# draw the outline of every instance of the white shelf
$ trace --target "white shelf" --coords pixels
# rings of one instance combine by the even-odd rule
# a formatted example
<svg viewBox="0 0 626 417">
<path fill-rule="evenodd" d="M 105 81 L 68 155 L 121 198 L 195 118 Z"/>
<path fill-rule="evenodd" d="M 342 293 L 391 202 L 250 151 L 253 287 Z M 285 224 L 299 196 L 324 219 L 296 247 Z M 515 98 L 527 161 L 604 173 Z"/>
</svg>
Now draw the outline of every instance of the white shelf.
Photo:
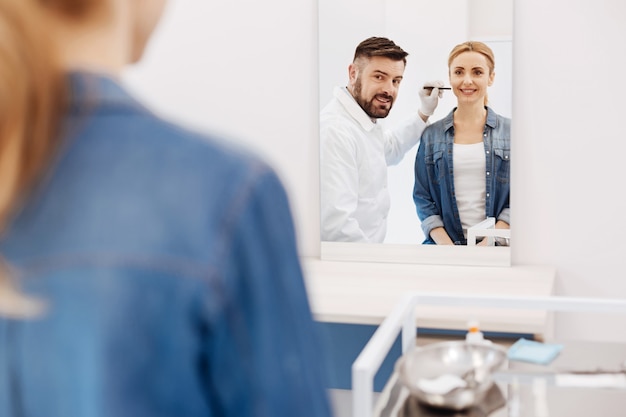
<svg viewBox="0 0 626 417">
<path fill-rule="evenodd" d="M 312 310 L 316 320 L 326 322 L 379 325 L 389 314 L 405 294 L 420 292 L 470 295 L 475 294 L 503 296 L 546 296 L 553 295 L 556 272 L 552 267 L 534 266 L 492 267 L 466 266 L 445 266 L 390 263 L 326 261 L 305 257 L 302 262 Z M 551 333 L 551 321 L 546 311 L 499 308 L 424 305 L 417 308 L 417 326 L 425 328 L 465 330 L 469 318 L 478 320 L 483 331 L 532 334 L 542 337 Z"/>
<path fill-rule="evenodd" d="M 626 314 L 626 299 L 603 299 L 549 296 L 525 296 L 521 295 L 503 296 L 496 296 L 489 294 L 478 294 L 452 295 L 448 294 L 419 292 L 405 294 L 377 329 L 357 358 L 352 367 L 353 413 L 354 417 L 372 417 L 374 402 L 373 383 L 375 375 L 397 336 L 401 334 L 402 344 L 402 353 L 406 354 L 416 348 L 416 335 L 414 325 L 420 306 L 433 305 L 475 306 L 480 305 L 511 309 L 531 309 L 555 312 L 572 312 Z M 602 353 L 598 358 L 592 353 L 590 357 L 598 363 L 602 361 Z M 623 347 L 620 351 L 619 361 L 623 361 Z M 593 348 L 586 347 L 585 352 L 596 352 Z M 575 360 L 574 364 L 579 364 L 580 360 Z M 589 369 L 602 369 L 593 366 Z"/>
</svg>

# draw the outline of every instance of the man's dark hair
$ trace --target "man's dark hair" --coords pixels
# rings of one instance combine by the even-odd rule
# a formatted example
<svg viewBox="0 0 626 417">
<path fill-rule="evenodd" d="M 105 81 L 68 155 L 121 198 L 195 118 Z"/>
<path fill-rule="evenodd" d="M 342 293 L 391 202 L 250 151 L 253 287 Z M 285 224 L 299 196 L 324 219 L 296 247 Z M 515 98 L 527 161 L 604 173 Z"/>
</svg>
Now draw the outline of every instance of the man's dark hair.
<svg viewBox="0 0 626 417">
<path fill-rule="evenodd" d="M 383 37 L 371 37 L 366 39 L 359 44 L 355 50 L 354 61 L 361 57 L 365 57 L 370 58 L 376 56 L 381 56 L 397 61 L 402 60 L 406 66 L 406 57 L 409 54 L 391 40 Z"/>
</svg>

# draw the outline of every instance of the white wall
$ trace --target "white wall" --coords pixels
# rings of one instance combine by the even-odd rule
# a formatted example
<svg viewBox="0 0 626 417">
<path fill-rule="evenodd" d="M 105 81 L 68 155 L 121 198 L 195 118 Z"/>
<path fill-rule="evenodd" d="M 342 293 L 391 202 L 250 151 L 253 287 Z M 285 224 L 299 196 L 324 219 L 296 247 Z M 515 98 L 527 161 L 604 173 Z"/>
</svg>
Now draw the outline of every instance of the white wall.
<svg viewBox="0 0 626 417">
<path fill-rule="evenodd" d="M 512 199 L 513 264 L 554 264 L 558 269 L 558 293 L 566 295 L 626 298 L 626 227 L 623 220 L 626 210 L 622 187 L 626 133 L 619 123 L 625 116 L 626 83 L 623 79 L 626 4 L 620 0 L 516 0 L 514 8 L 514 69 Z M 159 111 L 203 129 L 225 131 L 258 151 L 277 167 L 291 195 L 303 255 L 319 256 L 318 233 L 318 139 L 317 4 L 315 0 L 287 0 L 211 2 L 196 0 L 170 0 L 170 8 L 145 62 L 127 75 L 130 83 L 139 94 L 151 100 Z M 626 320 L 617 322 L 604 317 L 566 317 L 558 320 L 558 336 L 626 340 Z"/>
<path fill-rule="evenodd" d="M 548 2 L 537 0 L 518 0 L 515 5 L 514 40 L 514 102 L 512 184 L 513 264 L 549 264 L 558 267 L 558 293 L 567 295 L 626 298 L 626 227 L 624 221 L 626 202 L 623 194 L 625 137 L 620 121 L 624 120 L 626 85 L 621 74 L 626 65 L 624 50 L 626 3 L 618 0 L 555 0 Z M 626 340 L 626 324 L 623 319 L 617 324 L 600 317 L 588 316 L 558 321 L 559 331 L 564 336 L 581 334 L 590 337 Z"/>
</svg>

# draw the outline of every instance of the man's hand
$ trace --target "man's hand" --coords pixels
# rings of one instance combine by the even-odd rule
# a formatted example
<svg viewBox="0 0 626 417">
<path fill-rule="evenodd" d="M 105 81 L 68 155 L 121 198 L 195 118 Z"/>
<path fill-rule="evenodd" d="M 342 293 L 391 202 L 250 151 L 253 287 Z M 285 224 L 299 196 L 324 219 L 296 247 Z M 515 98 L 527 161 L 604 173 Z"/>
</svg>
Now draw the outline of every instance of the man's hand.
<svg viewBox="0 0 626 417">
<path fill-rule="evenodd" d="M 418 93 L 420 98 L 421 104 L 419 111 L 421 115 L 428 117 L 433 114 L 438 104 L 438 100 L 442 97 L 442 91 L 437 87 L 443 87 L 444 83 L 439 80 L 434 81 L 430 81 L 425 83 Z M 433 88 L 426 88 L 431 87 Z"/>
</svg>

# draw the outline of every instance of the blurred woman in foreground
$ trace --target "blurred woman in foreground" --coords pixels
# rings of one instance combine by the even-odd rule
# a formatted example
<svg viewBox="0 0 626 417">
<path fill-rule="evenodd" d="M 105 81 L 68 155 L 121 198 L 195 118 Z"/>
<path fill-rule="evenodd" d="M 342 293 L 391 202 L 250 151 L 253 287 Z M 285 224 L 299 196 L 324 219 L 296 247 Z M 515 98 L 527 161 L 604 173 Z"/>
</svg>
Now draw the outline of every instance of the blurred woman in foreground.
<svg viewBox="0 0 626 417">
<path fill-rule="evenodd" d="M 329 410 L 323 383 L 323 365 L 302 278 L 287 197 L 274 171 L 256 158 L 157 118 L 126 92 L 117 79 L 124 66 L 138 60 L 162 12 L 163 0 L 0 0 L 0 257 L 0 416 L 90 417 L 95 416 L 328 416 Z"/>
</svg>

